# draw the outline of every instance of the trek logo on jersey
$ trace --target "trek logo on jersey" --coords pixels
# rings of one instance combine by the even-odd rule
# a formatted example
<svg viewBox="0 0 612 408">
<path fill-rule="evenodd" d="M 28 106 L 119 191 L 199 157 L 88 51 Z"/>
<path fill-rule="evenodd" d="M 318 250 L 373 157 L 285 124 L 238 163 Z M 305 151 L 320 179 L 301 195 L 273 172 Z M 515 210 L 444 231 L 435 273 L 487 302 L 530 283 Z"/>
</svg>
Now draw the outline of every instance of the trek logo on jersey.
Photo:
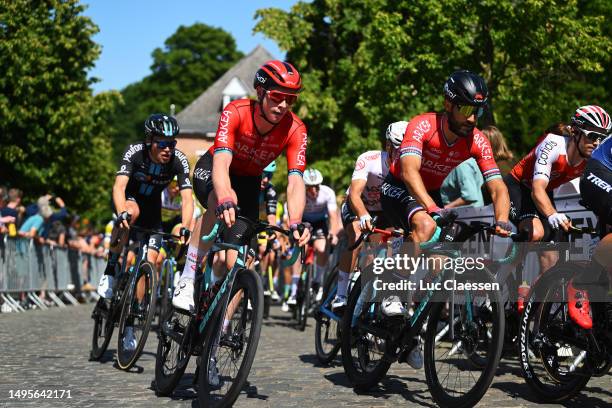
<svg viewBox="0 0 612 408">
<path fill-rule="evenodd" d="M 431 130 L 431 124 L 430 122 L 426 120 L 422 120 L 422 121 L 418 123 L 413 131 L 412 135 L 413 139 L 419 142 L 420 143 L 422 143 L 422 139 L 425 134 Z"/>
<path fill-rule="evenodd" d="M 541 165 L 547 165 L 550 155 L 550 154 L 554 149 L 557 145 L 557 143 L 551 140 L 546 140 L 548 141 L 543 142 L 541 146 L 542 147 L 538 149 L 539 153 L 537 163 Z"/>
<path fill-rule="evenodd" d="M 303 133 L 302 134 L 303 138 L 299 149 L 296 156 L 297 164 L 297 165 L 301 166 L 305 166 L 306 164 L 306 155 L 305 157 L 307 145 L 307 133 L 305 132 Z"/>
<path fill-rule="evenodd" d="M 219 129 L 217 139 L 220 143 L 227 144 L 228 142 L 228 129 L 231 112 L 226 110 L 221 113 L 219 124 Z"/>
<path fill-rule="evenodd" d="M 612 186 L 605 181 L 593 174 L 594 173 L 589 173 L 589 176 L 586 178 L 592 183 L 597 186 L 604 190 L 608 193 L 612 192 Z"/>
</svg>

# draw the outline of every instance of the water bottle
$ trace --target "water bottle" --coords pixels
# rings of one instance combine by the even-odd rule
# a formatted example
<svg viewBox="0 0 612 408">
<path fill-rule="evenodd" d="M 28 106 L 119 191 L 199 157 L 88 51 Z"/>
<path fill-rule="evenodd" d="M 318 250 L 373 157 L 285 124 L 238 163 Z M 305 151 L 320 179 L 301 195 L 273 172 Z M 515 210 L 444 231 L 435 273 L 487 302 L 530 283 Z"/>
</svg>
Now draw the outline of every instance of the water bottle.
<svg viewBox="0 0 612 408">
<path fill-rule="evenodd" d="M 524 307 L 525 300 L 529 294 L 530 287 L 524 279 L 522 283 L 519 287 L 518 290 L 518 309 L 519 313 L 523 313 Z"/>
</svg>

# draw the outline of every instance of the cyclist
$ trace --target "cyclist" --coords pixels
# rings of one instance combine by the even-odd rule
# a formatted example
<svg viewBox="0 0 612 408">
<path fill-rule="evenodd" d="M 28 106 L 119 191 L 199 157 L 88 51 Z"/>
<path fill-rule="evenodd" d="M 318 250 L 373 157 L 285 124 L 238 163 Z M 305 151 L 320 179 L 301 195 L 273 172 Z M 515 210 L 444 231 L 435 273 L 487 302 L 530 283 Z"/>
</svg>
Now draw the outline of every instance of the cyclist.
<svg viewBox="0 0 612 408">
<path fill-rule="evenodd" d="M 476 121 L 482 114 L 487 104 L 488 92 L 486 84 L 483 78 L 467 70 L 452 73 L 444 84 L 444 111 L 440 113 L 426 113 L 415 117 L 410 120 L 400 147 L 400 157 L 391 164 L 390 171 L 381 188 L 381 201 L 383 210 L 394 226 L 399 226 L 412 232 L 412 240 L 416 243 L 428 241 L 435 233 L 436 224 L 432 217 L 436 215 L 446 216 L 450 210 L 443 210 L 439 190 L 443 181 L 452 169 L 465 160 L 471 157 L 475 159 L 481 171 L 493 201 L 496 229 L 496 233 L 505 236 L 509 234 L 512 228 L 508 221 L 509 207 L 508 191 L 501 178 L 500 172 L 494 160 L 489 141 L 476 127 Z M 398 300 L 394 302 L 383 302 L 383 313 L 390 315 L 404 315 L 408 312 Z"/>
<path fill-rule="evenodd" d="M 347 246 L 352 246 L 360 232 L 372 230 L 371 220 L 373 215 L 377 217 L 377 227 L 382 228 L 391 226 L 384 215 L 380 201 L 381 186 L 389 171 L 389 167 L 403 139 L 408 123 L 404 121 L 391 123 L 387 128 L 385 135 L 386 141 L 384 150 L 368 151 L 361 154 L 356 161 L 350 186 L 347 190 L 347 198 L 341 206 L 341 219 L 348 238 Z M 338 268 L 337 293 L 332 303 L 332 309 L 338 309 L 347 305 L 347 291 L 350 273 L 354 268 L 358 252 L 358 248 L 352 251 L 345 250 L 340 257 Z"/>
<path fill-rule="evenodd" d="M 313 247 L 316 258 L 315 276 L 313 278 L 313 291 L 316 295 L 316 300 L 319 301 L 322 295 L 321 282 L 328 269 L 328 243 L 334 246 L 338 243 L 338 237 L 341 227 L 337 209 L 336 194 L 329 186 L 322 185 L 323 177 L 320 171 L 311 168 L 306 170 L 303 178 L 306 185 L 306 203 L 303 216 L 304 220 L 311 224 L 313 233 Z M 296 305 L 297 289 L 300 276 L 299 264 L 293 270 L 291 289 L 291 294 L 287 302 L 288 305 Z"/>
<path fill-rule="evenodd" d="M 174 117 L 163 114 L 151 114 L 144 123 L 145 137 L 143 142 L 130 144 L 125 151 L 113 187 L 113 204 L 117 219 L 111 235 L 108 264 L 98 286 L 97 292 L 104 298 L 111 298 L 113 293 L 113 278 L 121 250 L 127 242 L 129 225 L 134 225 L 153 230 L 161 230 L 161 191 L 177 176 L 182 199 L 182 226 L 180 233 L 182 242 L 186 244 L 190 237 L 189 225 L 193 212 L 192 187 L 189 177 L 189 164 L 185 155 L 176 148 L 176 137 L 179 132 L 179 125 Z M 161 235 L 152 235 L 149 240 L 147 260 L 154 265 L 161 246 Z M 128 326 L 124 340 L 128 349 L 136 342 L 132 331 Z M 143 288 L 137 292 L 137 298 L 141 299 L 142 295 Z M 129 259 L 124 261 L 129 263 Z"/>
<path fill-rule="evenodd" d="M 603 110 L 590 110 L 579 118 L 582 122 L 580 128 L 586 138 L 606 138 L 593 152 L 580 181 L 580 189 L 583 202 L 589 208 L 599 217 L 599 223 L 609 228 L 612 224 L 612 135 L 612 122 L 609 115 Z M 568 306 L 570 318 L 580 326 L 587 329 L 592 328 L 592 318 L 590 312 L 589 296 L 583 288 L 588 288 L 592 295 L 594 290 L 600 290 L 598 283 L 592 282 L 594 276 L 599 276 L 601 270 L 607 270 L 608 276 L 612 276 L 612 234 L 609 233 L 603 237 L 594 250 L 592 258 L 591 266 L 586 272 L 575 277 L 568 287 Z M 608 307 L 607 313 L 609 321 L 612 325 L 612 306 L 609 302 L 611 297 L 609 291 L 607 295 Z M 603 288 L 605 293 L 608 288 Z"/>
<path fill-rule="evenodd" d="M 565 214 L 557 212 L 553 199 L 553 189 L 583 174 L 588 159 L 597 145 L 601 133 L 586 130 L 596 128 L 595 119 L 600 120 L 608 114 L 596 105 L 587 105 L 577 109 L 571 120 L 571 125 L 566 127 L 567 135 L 548 134 L 521 160 L 515 165 L 511 172 L 504 179 L 510 193 L 511 207 L 511 218 L 520 230 L 529 230 L 531 242 L 548 239 L 552 229 L 562 229 L 567 232 L 572 224 Z M 558 256 L 557 251 L 544 251 L 539 254 L 540 272 L 546 271 L 556 263 Z"/>
<path fill-rule="evenodd" d="M 263 170 L 286 149 L 288 172 L 287 195 L 291 229 L 300 246 L 304 245 L 310 237 L 309 231 L 299 232 L 305 200 L 303 173 L 306 163 L 307 134 L 305 125 L 291 110 L 302 88 L 301 75 L 290 63 L 274 60 L 263 64 L 254 75 L 254 87 L 257 93 L 257 100 L 241 99 L 230 102 L 222 111 L 214 144 L 197 162 L 194 172 L 194 182 L 196 198 L 208 210 L 197 224 L 193 233 L 199 238 L 189 246 L 184 268 L 173 298 L 173 306 L 185 310 L 192 310 L 194 306 L 193 289 L 196 268 L 210 244 L 200 243 L 199 237 L 210 231 L 217 217 L 230 227 L 234 222 L 240 205 L 239 214 L 256 221 L 259 214 L 259 198 Z M 213 272 L 214 281 L 222 278 Z"/>
</svg>

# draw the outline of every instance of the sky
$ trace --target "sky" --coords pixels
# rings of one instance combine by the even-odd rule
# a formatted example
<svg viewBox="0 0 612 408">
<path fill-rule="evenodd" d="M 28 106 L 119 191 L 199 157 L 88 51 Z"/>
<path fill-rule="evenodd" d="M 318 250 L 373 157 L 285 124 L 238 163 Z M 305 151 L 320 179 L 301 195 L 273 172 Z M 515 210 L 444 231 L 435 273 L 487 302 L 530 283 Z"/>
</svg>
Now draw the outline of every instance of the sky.
<svg viewBox="0 0 612 408">
<path fill-rule="evenodd" d="M 102 52 L 94 67 L 90 72 L 90 77 L 98 77 L 101 81 L 92 85 L 95 93 L 113 89 L 119 90 L 149 74 L 152 62 L 151 53 L 157 47 L 163 48 L 164 42 L 181 24 L 186 26 L 199 22 L 222 28 L 234 36 L 239 50 L 247 54 L 259 44 L 263 45 L 274 57 L 281 58 L 285 55 L 273 41 L 260 34 L 253 35 L 252 30 L 255 24 L 254 15 L 258 8 L 276 7 L 288 10 L 297 0 L 235 0 L 231 2 L 208 0 L 175 0 L 171 2 L 158 0 L 82 0 L 88 6 L 84 14 L 92 19 L 101 31 L 92 38 L 102 46 Z"/>
</svg>

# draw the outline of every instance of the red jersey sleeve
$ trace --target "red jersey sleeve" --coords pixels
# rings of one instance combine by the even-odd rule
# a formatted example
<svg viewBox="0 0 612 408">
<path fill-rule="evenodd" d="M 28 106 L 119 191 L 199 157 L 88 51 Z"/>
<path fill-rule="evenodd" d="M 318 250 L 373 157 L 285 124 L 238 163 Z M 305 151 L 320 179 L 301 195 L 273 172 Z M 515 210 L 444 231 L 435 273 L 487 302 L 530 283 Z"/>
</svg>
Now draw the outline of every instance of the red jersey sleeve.
<svg viewBox="0 0 612 408">
<path fill-rule="evenodd" d="M 303 175 L 306 165 L 307 133 L 306 127 L 303 123 L 295 121 L 292 127 L 286 150 L 287 164 L 288 175 L 295 174 Z"/>
<path fill-rule="evenodd" d="M 400 148 L 400 158 L 405 156 L 412 155 L 422 157 L 423 145 L 424 141 L 431 132 L 434 127 L 429 119 L 433 117 L 435 121 L 435 115 L 420 115 L 411 119 L 404 135 Z"/>
<path fill-rule="evenodd" d="M 234 148 L 235 136 L 240 124 L 240 118 L 239 113 L 236 107 L 233 103 L 229 103 L 224 109 L 221 114 L 213 147 L 213 151 L 215 154 L 219 152 L 226 152 L 233 153 Z"/>
<path fill-rule="evenodd" d="M 485 182 L 498 178 L 501 178 L 501 173 L 494 159 L 490 143 L 486 137 L 481 132 L 476 129 L 475 128 L 470 151 L 471 156 L 475 159 L 483 175 Z"/>
</svg>

